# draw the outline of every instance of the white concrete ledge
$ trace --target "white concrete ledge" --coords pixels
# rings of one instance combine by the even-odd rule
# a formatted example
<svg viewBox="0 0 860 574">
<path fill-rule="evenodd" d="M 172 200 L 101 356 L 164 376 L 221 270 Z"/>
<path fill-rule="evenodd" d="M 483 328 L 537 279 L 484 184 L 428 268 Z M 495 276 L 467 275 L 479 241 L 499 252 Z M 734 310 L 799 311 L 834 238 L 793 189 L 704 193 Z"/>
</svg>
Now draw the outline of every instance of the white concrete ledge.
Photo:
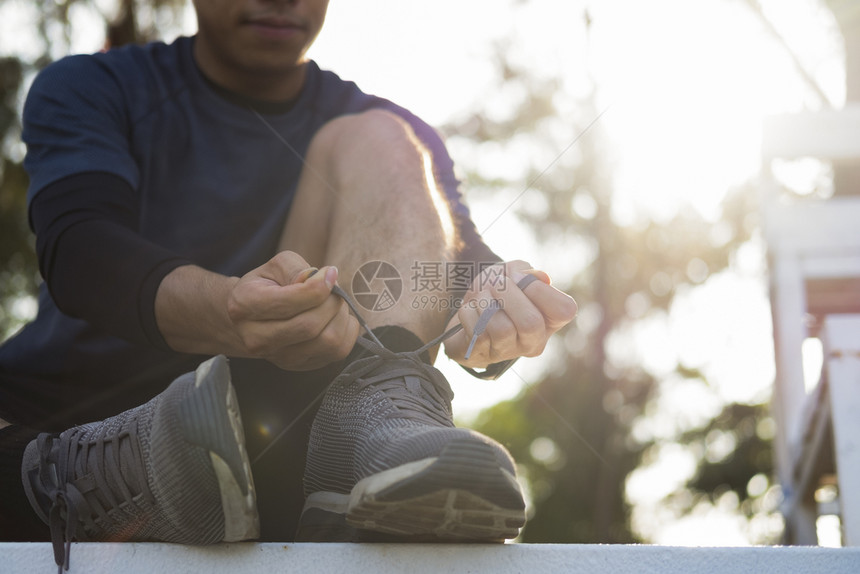
<svg viewBox="0 0 860 574">
<path fill-rule="evenodd" d="M 565 545 L 462 545 L 259 543 L 224 544 L 210 547 L 195 547 L 150 543 L 74 543 L 71 552 L 71 573 L 169 574 L 188 572 L 223 573 L 227 574 L 268 572 L 342 574 L 356 572 L 379 574 L 407 572 L 411 574 L 447 572 L 456 573 L 523 573 L 654 574 L 692 573 L 857 574 L 860 570 L 860 548 L 775 547 L 727 548 L 682 548 L 655 546 Z M 11 574 L 56 572 L 51 546 L 45 543 L 2 543 L 0 547 L 0 572 Z"/>
</svg>

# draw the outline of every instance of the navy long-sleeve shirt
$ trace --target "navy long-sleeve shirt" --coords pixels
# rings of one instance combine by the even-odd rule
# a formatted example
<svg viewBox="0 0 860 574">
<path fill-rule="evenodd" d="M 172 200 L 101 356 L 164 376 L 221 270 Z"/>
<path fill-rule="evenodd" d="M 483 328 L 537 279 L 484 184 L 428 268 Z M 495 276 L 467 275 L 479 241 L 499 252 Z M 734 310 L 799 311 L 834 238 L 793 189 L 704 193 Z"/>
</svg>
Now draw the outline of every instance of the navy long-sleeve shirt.
<svg viewBox="0 0 860 574">
<path fill-rule="evenodd" d="M 303 92 L 289 105 L 259 107 L 267 123 L 261 122 L 246 103 L 230 97 L 206 80 L 192 59 L 193 38 L 181 38 L 173 43 L 132 46 L 93 55 L 67 57 L 49 66 L 35 80 L 25 104 L 23 137 L 27 146 L 25 166 L 30 176 L 30 221 L 36 235 L 40 269 L 45 280 L 40 289 L 38 316 L 0 349 L 0 418 L 36 425 L 79 409 L 84 420 L 91 411 L 85 404 L 150 381 L 166 382 L 195 366 L 200 358 L 170 351 L 156 327 L 154 308 L 155 294 L 162 279 L 177 266 L 192 263 L 223 275 L 239 276 L 264 263 L 274 254 L 293 198 L 310 141 L 323 124 L 341 115 L 382 107 L 404 118 L 433 156 L 437 177 L 450 203 L 463 245 L 460 261 L 484 263 L 499 259 L 480 239 L 462 199 L 449 155 L 436 132 L 408 111 L 384 99 L 365 94 L 358 87 L 309 62 Z"/>
</svg>

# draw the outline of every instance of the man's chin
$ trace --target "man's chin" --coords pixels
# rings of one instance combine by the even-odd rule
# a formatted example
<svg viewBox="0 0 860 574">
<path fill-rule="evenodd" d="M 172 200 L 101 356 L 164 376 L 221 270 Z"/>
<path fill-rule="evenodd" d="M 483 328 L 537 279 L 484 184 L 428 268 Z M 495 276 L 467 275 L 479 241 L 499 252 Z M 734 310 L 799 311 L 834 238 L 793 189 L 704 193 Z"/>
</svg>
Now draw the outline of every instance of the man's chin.
<svg viewBox="0 0 860 574">
<path fill-rule="evenodd" d="M 262 62 L 256 63 L 247 67 L 248 71 L 255 81 L 254 83 L 259 83 L 264 84 L 270 82 L 277 83 L 287 78 L 291 78 L 303 74 L 307 60 L 303 60 L 298 62 L 292 61 L 287 63 L 281 62 Z"/>
<path fill-rule="evenodd" d="M 254 59 L 243 63 L 241 77 L 245 78 L 239 91 L 243 92 L 248 96 L 260 100 L 276 102 L 291 99 L 296 94 L 284 95 L 284 91 L 291 92 L 298 92 L 303 81 L 304 70 L 308 60 L 304 58 L 300 60 L 276 60 Z"/>
<path fill-rule="evenodd" d="M 295 73 L 301 72 L 308 61 L 304 54 L 298 55 L 290 55 L 282 53 L 273 53 L 270 51 L 257 51 L 246 54 L 240 63 L 243 70 L 250 75 L 262 77 L 270 76 L 276 78 Z"/>
</svg>

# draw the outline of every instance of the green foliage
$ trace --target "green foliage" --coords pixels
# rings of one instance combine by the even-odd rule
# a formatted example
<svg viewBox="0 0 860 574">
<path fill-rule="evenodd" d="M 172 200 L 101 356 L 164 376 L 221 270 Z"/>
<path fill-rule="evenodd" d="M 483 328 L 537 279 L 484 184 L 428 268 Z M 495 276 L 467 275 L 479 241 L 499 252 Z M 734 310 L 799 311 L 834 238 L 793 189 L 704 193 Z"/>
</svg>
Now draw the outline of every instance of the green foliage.
<svg viewBox="0 0 860 574">
<path fill-rule="evenodd" d="M 16 103 L 23 79 L 23 65 L 16 57 L 0 58 L 0 139 L 4 153 L 0 161 L 0 340 L 20 326 L 22 317 L 19 310 L 20 302 L 35 293 L 38 278 L 33 240 L 28 227 L 26 212 L 26 194 L 28 179 L 20 162 L 12 159 L 9 153 L 19 136 L 20 128 Z"/>
<path fill-rule="evenodd" d="M 703 454 L 703 462 L 697 474 L 689 483 L 689 487 L 696 491 L 710 493 L 731 490 L 735 492 L 742 503 L 749 498 L 747 486 L 751 477 L 760 473 L 770 477 L 774 469 L 771 446 L 771 438 L 767 429 L 769 417 L 766 405 L 746 405 L 734 403 L 726 406 L 721 413 L 703 429 L 694 433 L 688 433 L 682 440 L 699 448 Z M 736 445 L 726 456 L 712 448 L 712 444 L 721 440 L 726 440 Z"/>
<path fill-rule="evenodd" d="M 607 382 L 604 375 L 571 363 L 527 389 L 519 398 L 499 404 L 485 411 L 475 424 L 477 428 L 504 443 L 521 465 L 529 486 L 532 514 L 522 537 L 523 542 L 584 543 L 604 542 L 619 543 L 635 542 L 627 524 L 627 511 L 623 503 L 623 478 L 638 465 L 642 447 L 628 439 L 633 414 L 641 409 L 650 386 L 649 380 L 630 380 Z"/>
<path fill-rule="evenodd" d="M 16 56 L 0 57 L 0 149 L 2 153 L 0 160 L 0 341 L 12 334 L 29 318 L 32 310 L 31 302 L 40 280 L 37 267 L 33 237 L 28 225 L 26 201 L 28 178 L 21 162 L 23 145 L 20 140 L 20 109 L 19 102 L 23 101 L 26 78 L 68 51 L 72 29 L 70 14 L 74 5 L 84 5 L 95 8 L 96 12 L 104 14 L 106 35 L 106 44 L 116 46 L 129 43 L 139 43 L 157 38 L 159 34 L 177 28 L 176 24 L 185 5 L 185 0 L 116 0 L 113 6 L 91 0 L 68 0 L 62 3 L 51 0 L 37 0 L 38 14 L 34 39 L 41 42 L 44 51 L 32 61 L 25 61 Z"/>
</svg>

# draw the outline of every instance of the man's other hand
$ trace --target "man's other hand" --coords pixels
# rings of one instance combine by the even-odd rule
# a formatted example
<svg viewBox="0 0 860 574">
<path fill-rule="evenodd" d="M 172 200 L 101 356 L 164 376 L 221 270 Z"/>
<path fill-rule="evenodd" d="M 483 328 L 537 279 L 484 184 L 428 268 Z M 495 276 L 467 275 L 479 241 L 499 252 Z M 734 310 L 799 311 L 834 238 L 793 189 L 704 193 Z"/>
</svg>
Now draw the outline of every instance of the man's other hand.
<svg viewBox="0 0 860 574">
<path fill-rule="evenodd" d="M 458 312 L 449 322 L 448 329 L 460 322 L 464 328 L 445 342 L 445 351 L 448 356 L 464 366 L 475 368 L 481 368 L 493 363 L 525 356 L 532 357 L 542 353 L 551 335 L 573 320 L 577 311 L 576 303 L 569 295 L 551 286 L 550 278 L 545 272 L 536 270 L 524 261 L 517 260 L 487 268 L 473 281 L 471 289 L 466 293 Z M 468 360 L 465 355 L 481 313 L 493 305 L 499 308 L 489 321 L 484 332 L 478 337 Z M 536 276 L 540 281 L 533 281 L 522 290 L 517 285 L 528 273 Z"/>
</svg>

